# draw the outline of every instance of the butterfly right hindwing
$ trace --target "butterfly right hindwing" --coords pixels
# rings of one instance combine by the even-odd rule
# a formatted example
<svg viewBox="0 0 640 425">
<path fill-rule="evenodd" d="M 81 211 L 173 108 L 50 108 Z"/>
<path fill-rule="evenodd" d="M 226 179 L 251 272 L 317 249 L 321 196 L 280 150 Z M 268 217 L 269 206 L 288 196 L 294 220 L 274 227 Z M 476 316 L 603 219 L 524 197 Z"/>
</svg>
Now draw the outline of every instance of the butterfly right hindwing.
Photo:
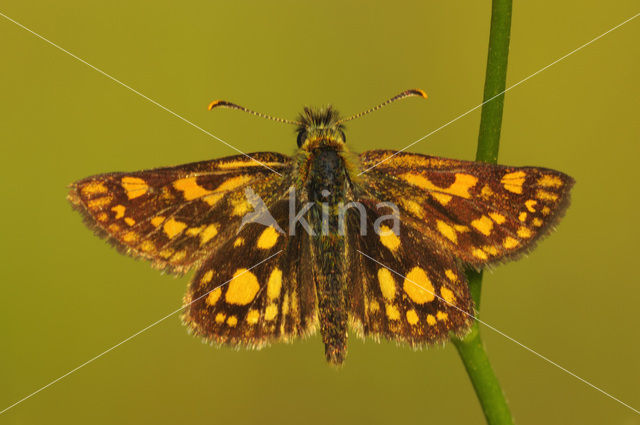
<svg viewBox="0 0 640 425">
<path fill-rule="evenodd" d="M 465 276 L 455 259 L 438 250 L 413 228 L 400 224 L 398 236 L 393 232 L 388 221 L 383 221 L 376 232 L 374 224 L 379 215 L 373 208 L 367 207 L 367 226 L 365 235 L 360 234 L 358 215 L 349 214 L 348 249 L 350 310 L 349 314 L 352 327 L 362 336 L 384 337 L 417 346 L 444 341 L 452 333 L 462 336 L 470 327 L 474 311 Z"/>
</svg>

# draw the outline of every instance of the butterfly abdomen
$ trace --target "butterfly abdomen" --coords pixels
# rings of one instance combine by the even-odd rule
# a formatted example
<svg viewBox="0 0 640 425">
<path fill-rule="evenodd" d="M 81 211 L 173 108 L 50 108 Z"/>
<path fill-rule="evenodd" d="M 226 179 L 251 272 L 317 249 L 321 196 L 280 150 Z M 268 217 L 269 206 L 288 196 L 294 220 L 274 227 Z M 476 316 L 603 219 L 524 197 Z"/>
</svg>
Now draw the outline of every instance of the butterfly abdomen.
<svg viewBox="0 0 640 425">
<path fill-rule="evenodd" d="M 317 295 L 320 328 L 325 348 L 326 359 L 332 364 L 342 364 L 346 355 L 347 333 L 347 291 L 345 261 L 345 238 L 340 230 L 339 219 L 340 206 L 346 203 L 345 197 L 348 180 L 344 163 L 339 153 L 331 149 L 317 151 L 313 154 L 307 186 L 309 200 L 314 203 L 309 213 L 309 221 L 314 234 L 312 236 L 312 251 L 315 266 L 314 277 Z"/>
</svg>

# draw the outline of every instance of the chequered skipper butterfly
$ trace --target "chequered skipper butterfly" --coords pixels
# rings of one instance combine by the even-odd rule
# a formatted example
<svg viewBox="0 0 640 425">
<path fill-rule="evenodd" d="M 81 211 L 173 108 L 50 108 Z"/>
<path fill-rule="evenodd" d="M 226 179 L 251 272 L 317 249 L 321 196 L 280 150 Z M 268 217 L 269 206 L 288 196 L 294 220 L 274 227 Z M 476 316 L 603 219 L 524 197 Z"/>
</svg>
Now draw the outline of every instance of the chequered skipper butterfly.
<svg viewBox="0 0 640 425">
<path fill-rule="evenodd" d="M 297 122 L 272 118 L 228 102 L 214 101 L 209 107 L 230 107 L 284 122 L 297 124 L 298 149 L 292 157 L 268 151 L 145 171 L 97 175 L 72 183 L 68 198 L 92 229 L 126 254 L 150 260 L 155 267 L 179 274 L 197 268 L 185 298 L 184 322 L 192 332 L 211 342 L 258 348 L 275 341 L 285 341 L 320 330 L 328 362 L 339 364 L 345 360 L 348 327 L 361 336 L 384 337 L 416 347 L 445 340 L 451 334 L 462 335 L 469 329 L 474 310 L 463 267 L 479 268 L 519 257 L 533 248 L 535 241 L 553 229 L 567 207 L 573 179 L 558 171 L 536 167 L 511 167 L 384 150 L 352 154 L 347 147 L 343 123 L 363 114 L 344 119 L 331 107 L 317 110 L 306 108 Z M 296 212 L 304 202 L 312 204 L 303 217 L 312 230 L 281 233 L 272 226 L 241 222 L 243 217 L 254 209 L 244 190 L 249 188 L 260 197 L 279 226 L 286 229 L 291 222 L 291 190 L 297 192 Z M 375 225 L 382 213 L 375 206 L 382 201 L 394 203 L 400 216 L 399 232 Z M 336 209 L 353 201 L 361 207 L 347 210 L 345 223 L 338 223 Z M 422 90 L 409 90 L 368 111 L 408 96 L 426 96 Z M 251 267 L 277 252 L 281 253 L 258 267 Z M 390 269 L 381 266 L 359 253 L 365 253 Z M 389 271 L 401 272 L 403 279 Z"/>
</svg>

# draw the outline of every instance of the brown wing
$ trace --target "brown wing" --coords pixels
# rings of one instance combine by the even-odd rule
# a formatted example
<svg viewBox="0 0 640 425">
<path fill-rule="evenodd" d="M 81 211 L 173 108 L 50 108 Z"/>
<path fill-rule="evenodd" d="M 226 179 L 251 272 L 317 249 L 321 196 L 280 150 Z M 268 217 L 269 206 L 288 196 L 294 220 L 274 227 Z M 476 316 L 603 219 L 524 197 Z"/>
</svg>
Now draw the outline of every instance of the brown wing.
<svg viewBox="0 0 640 425">
<path fill-rule="evenodd" d="M 569 203 L 569 192 L 574 182 L 572 178 L 558 171 L 535 167 L 511 167 L 434 157 L 408 153 L 399 153 L 362 175 L 359 181 L 363 197 L 371 200 L 395 202 L 400 208 L 402 220 L 423 234 L 436 247 L 465 262 L 478 267 L 501 260 L 506 260 L 532 249 L 536 240 L 549 232 L 562 216 Z M 360 156 L 363 171 L 393 155 L 395 151 L 368 151 Z"/>
<path fill-rule="evenodd" d="M 68 198 L 74 207 L 82 213 L 88 226 L 126 254 L 151 260 L 154 266 L 177 273 L 185 272 L 208 255 L 217 251 L 236 231 L 244 214 L 253 209 L 245 194 L 245 189 L 249 187 L 268 204 L 288 190 L 290 176 L 290 158 L 281 154 L 264 152 L 248 154 L 282 175 L 277 174 L 255 161 L 243 155 L 164 168 L 128 173 L 109 173 L 86 178 L 71 184 Z"/>
<path fill-rule="evenodd" d="M 377 230 L 372 226 L 381 214 L 390 214 L 385 210 L 376 210 L 374 205 L 365 201 L 367 212 L 366 231 L 360 232 L 360 219 L 349 211 L 348 256 L 350 274 L 348 281 L 350 298 L 349 317 L 351 325 L 360 336 L 384 337 L 406 343 L 414 347 L 444 341 L 452 334 L 463 335 L 470 327 L 474 311 L 465 276 L 459 263 L 447 253 L 440 251 L 416 229 L 400 222 L 397 235 L 393 232 L 391 223 L 384 220 Z"/>
<path fill-rule="evenodd" d="M 182 319 L 192 332 L 210 342 L 259 348 L 270 342 L 291 340 L 293 337 L 307 335 L 313 332 L 317 325 L 317 305 L 315 288 L 312 283 L 308 234 L 301 230 L 294 236 L 278 232 L 275 228 L 252 223 L 242 228 L 239 234 L 225 243 L 217 254 L 207 258 L 194 276 L 185 299 L 186 309 Z M 271 208 L 271 213 L 283 229 L 288 221 L 288 199 L 282 199 Z"/>
</svg>

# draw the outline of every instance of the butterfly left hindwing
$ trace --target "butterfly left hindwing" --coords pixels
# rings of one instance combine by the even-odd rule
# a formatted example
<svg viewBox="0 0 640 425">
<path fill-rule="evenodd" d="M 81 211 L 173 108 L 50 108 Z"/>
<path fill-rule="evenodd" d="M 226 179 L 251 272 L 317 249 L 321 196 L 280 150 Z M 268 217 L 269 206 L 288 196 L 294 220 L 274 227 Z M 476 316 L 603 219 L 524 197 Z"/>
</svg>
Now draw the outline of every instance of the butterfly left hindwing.
<svg viewBox="0 0 640 425">
<path fill-rule="evenodd" d="M 221 255 L 212 255 L 206 259 L 194 276 L 185 298 L 184 322 L 192 332 L 210 342 L 258 348 L 277 340 L 288 341 L 294 337 L 307 335 L 314 332 L 318 321 L 315 290 L 312 283 L 308 238 L 302 231 L 293 236 L 282 233 L 273 226 L 267 227 L 251 222 L 220 248 Z M 270 210 L 276 221 L 282 223 L 288 221 L 288 200 L 282 200 L 273 205 Z"/>
</svg>

